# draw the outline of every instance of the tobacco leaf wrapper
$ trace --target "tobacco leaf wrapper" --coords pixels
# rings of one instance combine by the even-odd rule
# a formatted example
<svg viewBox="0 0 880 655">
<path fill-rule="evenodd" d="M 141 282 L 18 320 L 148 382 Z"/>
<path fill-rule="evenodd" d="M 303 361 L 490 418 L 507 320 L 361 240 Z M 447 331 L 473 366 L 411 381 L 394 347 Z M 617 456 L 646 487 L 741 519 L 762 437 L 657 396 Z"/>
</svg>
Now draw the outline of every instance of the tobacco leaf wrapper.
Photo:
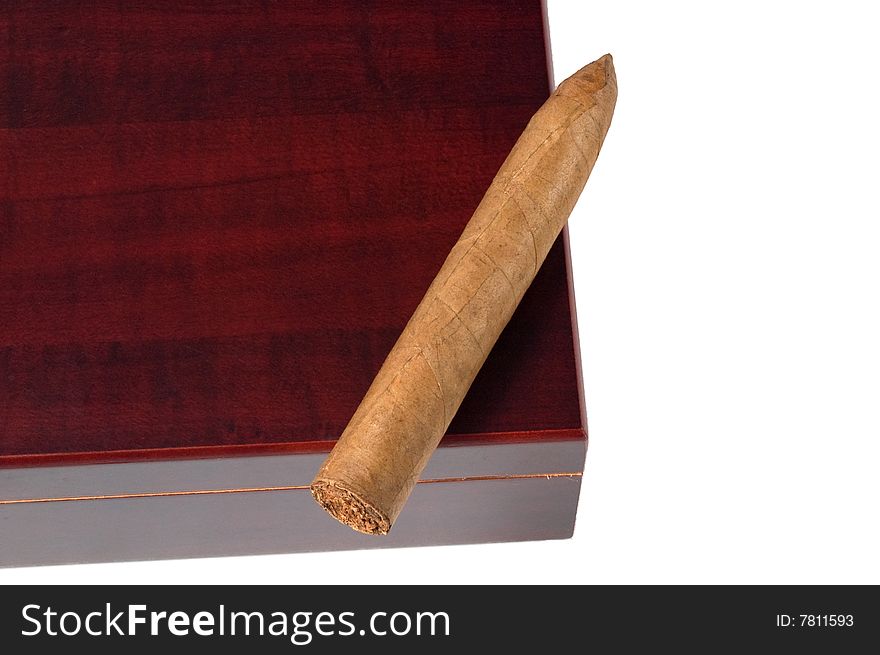
<svg viewBox="0 0 880 655">
<path fill-rule="evenodd" d="M 611 55 L 605 55 L 563 82 L 533 117 L 512 150 L 380 370 L 356 412 L 310 487 L 315 498 L 333 517 L 359 531 L 372 534 L 387 534 L 486 358 L 536 274 L 570 214 L 590 174 L 611 121 L 617 95 L 617 85 Z"/>
</svg>

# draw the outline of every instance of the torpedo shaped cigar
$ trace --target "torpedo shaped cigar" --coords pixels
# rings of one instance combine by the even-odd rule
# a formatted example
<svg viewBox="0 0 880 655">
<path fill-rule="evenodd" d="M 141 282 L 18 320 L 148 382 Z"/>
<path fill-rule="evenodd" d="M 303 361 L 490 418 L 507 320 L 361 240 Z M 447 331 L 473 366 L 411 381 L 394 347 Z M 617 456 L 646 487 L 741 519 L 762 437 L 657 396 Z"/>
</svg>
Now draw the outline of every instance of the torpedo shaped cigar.
<svg viewBox="0 0 880 655">
<path fill-rule="evenodd" d="M 607 54 L 564 81 L 530 120 L 375 378 L 366 395 L 310 487 L 317 502 L 335 518 L 360 532 L 387 535 L 485 360 L 538 271 L 569 216 L 589 176 L 611 122 L 617 95 L 617 84 L 611 56 Z"/>
</svg>

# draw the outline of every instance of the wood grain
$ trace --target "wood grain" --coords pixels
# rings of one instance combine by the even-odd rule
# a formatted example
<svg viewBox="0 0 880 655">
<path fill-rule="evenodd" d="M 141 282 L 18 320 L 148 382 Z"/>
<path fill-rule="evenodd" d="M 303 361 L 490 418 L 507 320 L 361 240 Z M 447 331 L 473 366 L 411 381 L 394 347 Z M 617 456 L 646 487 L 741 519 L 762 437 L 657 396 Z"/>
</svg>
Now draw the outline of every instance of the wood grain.
<svg viewBox="0 0 880 655">
<path fill-rule="evenodd" d="M 398 334 L 529 117 L 548 95 L 540 2 L 190 2 L 183 6 L 136 2 L 65 3 L 19 0 L 0 7 L 0 465 L 11 466 L 38 455 L 67 454 L 79 461 L 104 454 L 168 448 L 155 456 L 173 457 L 176 449 L 209 448 L 216 455 L 277 444 L 325 442 L 338 437 Z M 449 429 L 451 434 L 484 435 L 582 428 L 565 251 L 558 242 Z"/>
</svg>

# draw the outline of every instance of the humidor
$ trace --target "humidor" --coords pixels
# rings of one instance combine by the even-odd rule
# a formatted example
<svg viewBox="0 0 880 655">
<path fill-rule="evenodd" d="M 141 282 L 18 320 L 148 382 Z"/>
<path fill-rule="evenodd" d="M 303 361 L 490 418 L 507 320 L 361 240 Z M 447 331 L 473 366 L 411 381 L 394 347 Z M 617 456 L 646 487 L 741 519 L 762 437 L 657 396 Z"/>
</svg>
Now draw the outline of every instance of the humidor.
<svg viewBox="0 0 880 655">
<path fill-rule="evenodd" d="M 586 430 L 567 237 L 563 232 L 492 352 L 390 535 L 381 539 L 356 533 L 328 518 L 311 499 L 308 484 L 354 411 L 389 350 L 522 129 L 551 89 L 544 11 L 540 2 L 310 3 L 190 3 L 184 8 L 148 9 L 109 2 L 53 4 L 37 1 L 0 10 L 0 247 L 0 566 L 562 538 L 572 535 L 586 448 Z"/>
</svg>

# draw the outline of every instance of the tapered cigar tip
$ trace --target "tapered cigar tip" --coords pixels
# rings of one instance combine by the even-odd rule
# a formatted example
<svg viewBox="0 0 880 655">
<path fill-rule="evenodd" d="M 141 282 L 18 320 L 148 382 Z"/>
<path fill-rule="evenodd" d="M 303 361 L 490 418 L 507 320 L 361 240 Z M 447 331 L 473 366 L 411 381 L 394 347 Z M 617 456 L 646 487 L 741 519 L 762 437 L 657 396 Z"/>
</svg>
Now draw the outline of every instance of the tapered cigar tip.
<svg viewBox="0 0 880 655">
<path fill-rule="evenodd" d="M 613 56 L 609 53 L 606 53 L 605 55 L 585 67 L 586 68 L 594 67 L 598 71 L 604 74 L 606 78 L 612 76 L 614 72 Z"/>
<path fill-rule="evenodd" d="M 374 535 L 385 535 L 390 531 L 391 523 L 387 515 L 364 498 L 359 494 L 335 481 L 323 480 L 316 480 L 310 487 L 311 492 L 316 501 L 332 516 L 342 523 L 359 532 Z"/>
<path fill-rule="evenodd" d="M 612 93 L 616 93 L 616 77 L 612 54 L 607 54 L 597 60 L 585 66 L 561 83 L 557 90 L 557 94 L 584 97 L 592 95 L 607 87 L 611 87 Z"/>
</svg>

